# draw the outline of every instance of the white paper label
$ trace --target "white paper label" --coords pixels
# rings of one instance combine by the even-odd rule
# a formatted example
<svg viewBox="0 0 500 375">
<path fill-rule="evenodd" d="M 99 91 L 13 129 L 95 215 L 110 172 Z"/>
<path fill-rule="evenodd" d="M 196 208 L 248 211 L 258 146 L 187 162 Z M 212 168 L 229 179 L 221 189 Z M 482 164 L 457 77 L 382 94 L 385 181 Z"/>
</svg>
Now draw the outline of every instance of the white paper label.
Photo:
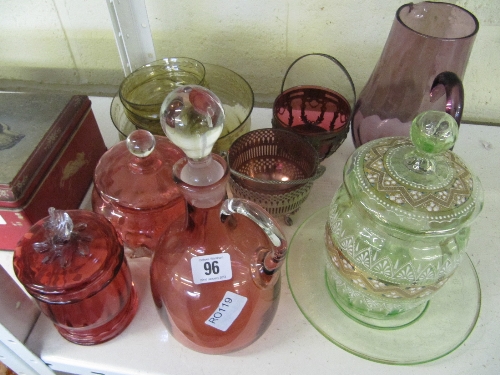
<svg viewBox="0 0 500 375">
<path fill-rule="evenodd" d="M 227 253 L 221 253 L 212 255 L 195 257 L 191 259 L 191 265 L 194 284 L 199 284 L 223 281 L 230 280 L 232 277 L 232 272 L 230 255 Z"/>
<path fill-rule="evenodd" d="M 7 223 L 4 218 L 0 215 L 0 225 L 6 225 Z"/>
<path fill-rule="evenodd" d="M 247 301 L 247 297 L 241 296 L 232 292 L 227 291 L 224 296 L 218 307 L 205 323 L 206 324 L 224 332 L 232 325 L 241 312 Z"/>
</svg>

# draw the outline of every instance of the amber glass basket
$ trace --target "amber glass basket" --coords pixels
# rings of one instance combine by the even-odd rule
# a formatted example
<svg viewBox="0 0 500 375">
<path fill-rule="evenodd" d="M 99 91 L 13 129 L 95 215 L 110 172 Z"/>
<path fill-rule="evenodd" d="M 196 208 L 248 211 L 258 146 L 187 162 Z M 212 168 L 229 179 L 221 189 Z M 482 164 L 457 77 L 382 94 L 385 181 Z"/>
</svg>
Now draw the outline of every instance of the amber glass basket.
<svg viewBox="0 0 500 375">
<path fill-rule="evenodd" d="M 324 173 L 325 167 L 319 165 L 319 160 L 317 152 L 307 140 L 293 133 L 284 130 L 268 128 L 251 131 L 240 137 L 232 144 L 227 154 L 228 164 L 231 170 L 230 187 L 234 196 L 250 200 L 260 205 L 275 217 L 283 217 L 286 224 L 292 225 L 291 215 L 296 212 L 307 198 L 314 181 Z"/>
</svg>

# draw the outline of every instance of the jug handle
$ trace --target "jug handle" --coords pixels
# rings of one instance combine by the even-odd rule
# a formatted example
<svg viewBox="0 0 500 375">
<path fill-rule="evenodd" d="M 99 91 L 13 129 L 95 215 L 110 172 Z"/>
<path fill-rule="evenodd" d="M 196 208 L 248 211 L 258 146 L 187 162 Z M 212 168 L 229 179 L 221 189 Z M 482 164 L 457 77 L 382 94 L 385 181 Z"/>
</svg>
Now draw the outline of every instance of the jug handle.
<svg viewBox="0 0 500 375">
<path fill-rule="evenodd" d="M 453 72 L 446 71 L 437 75 L 434 80 L 430 92 L 431 102 L 435 101 L 442 96 L 444 87 L 446 98 L 446 106 L 445 111 L 453 117 L 459 126 L 462 115 L 464 103 L 464 91 L 461 79 Z"/>
<path fill-rule="evenodd" d="M 224 222 L 228 216 L 237 213 L 242 215 L 248 218 L 257 224 L 266 234 L 272 244 L 271 249 L 260 249 L 252 266 L 252 271 L 254 278 L 257 277 L 256 281 L 259 286 L 264 287 L 268 286 L 272 279 L 277 279 L 272 277 L 280 268 L 285 258 L 288 246 L 286 238 L 279 225 L 271 215 L 257 204 L 248 200 L 237 198 L 231 198 L 224 201 L 221 207 L 220 212 L 221 221 Z"/>
</svg>

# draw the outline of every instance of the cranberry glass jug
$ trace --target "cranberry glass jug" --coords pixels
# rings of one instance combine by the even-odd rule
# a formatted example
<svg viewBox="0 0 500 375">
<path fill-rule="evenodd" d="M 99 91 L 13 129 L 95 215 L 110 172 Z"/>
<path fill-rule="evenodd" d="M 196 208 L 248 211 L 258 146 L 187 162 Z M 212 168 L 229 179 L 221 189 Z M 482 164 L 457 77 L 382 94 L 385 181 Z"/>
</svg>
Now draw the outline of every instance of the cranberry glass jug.
<svg viewBox="0 0 500 375">
<path fill-rule="evenodd" d="M 224 117 L 221 103 L 213 93 L 199 86 L 184 86 L 169 93 L 162 106 L 161 117 L 162 127 L 169 138 L 183 149 L 187 156 L 175 164 L 173 171 L 175 181 L 186 198 L 189 214 L 175 222 L 165 233 L 153 255 L 151 267 L 151 285 L 154 301 L 161 317 L 172 336 L 184 345 L 194 350 L 211 354 L 227 353 L 246 347 L 260 337 L 271 323 L 277 309 L 280 292 L 280 270 L 287 248 L 287 242 L 278 225 L 270 215 L 258 205 L 248 201 L 237 199 L 226 199 L 226 187 L 230 171 L 223 158 L 210 152 L 222 129 Z"/>
<path fill-rule="evenodd" d="M 424 2 L 404 4 L 398 10 L 391 30 L 380 58 L 367 83 L 361 93 L 355 106 L 352 128 L 352 137 L 356 147 L 375 139 L 391 136 L 408 136 L 411 123 L 418 113 L 429 110 L 447 111 L 460 124 L 464 97 L 462 83 L 467 64 L 479 26 L 478 21 L 474 15 L 459 6 L 440 2 Z"/>
<path fill-rule="evenodd" d="M 183 152 L 164 136 L 154 136 L 146 130 L 136 130 L 129 135 L 126 140 L 119 143 L 106 152 L 101 158 L 95 170 L 92 200 L 92 206 L 94 211 L 103 215 L 112 223 L 123 240 L 128 254 L 132 257 L 150 256 L 157 244 L 159 238 L 165 230 L 177 217 L 185 214 L 185 202 L 180 192 L 172 179 L 172 165 L 183 156 Z"/>
<path fill-rule="evenodd" d="M 101 343 L 111 339 L 124 330 L 131 321 L 136 311 L 138 302 L 122 244 L 113 227 L 103 216 L 89 211 L 79 210 L 61 211 L 50 208 L 50 215 L 36 223 L 19 241 L 14 254 L 14 269 L 17 277 L 26 289 L 35 299 L 42 312 L 50 318 L 61 335 L 71 342 L 83 345 L 89 345 Z"/>
</svg>

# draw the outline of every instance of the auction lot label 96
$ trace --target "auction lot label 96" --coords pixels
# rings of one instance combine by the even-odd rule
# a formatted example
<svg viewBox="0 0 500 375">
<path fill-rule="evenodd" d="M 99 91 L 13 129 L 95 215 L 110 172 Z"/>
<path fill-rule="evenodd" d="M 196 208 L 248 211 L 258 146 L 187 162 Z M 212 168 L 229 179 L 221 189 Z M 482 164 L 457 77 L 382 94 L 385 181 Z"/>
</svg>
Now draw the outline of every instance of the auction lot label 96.
<svg viewBox="0 0 500 375">
<path fill-rule="evenodd" d="M 195 257 L 191 258 L 191 264 L 193 279 L 193 283 L 198 284 L 209 283 L 214 282 L 230 280 L 232 277 L 231 261 L 229 253 L 220 253 L 211 255 Z"/>
</svg>

